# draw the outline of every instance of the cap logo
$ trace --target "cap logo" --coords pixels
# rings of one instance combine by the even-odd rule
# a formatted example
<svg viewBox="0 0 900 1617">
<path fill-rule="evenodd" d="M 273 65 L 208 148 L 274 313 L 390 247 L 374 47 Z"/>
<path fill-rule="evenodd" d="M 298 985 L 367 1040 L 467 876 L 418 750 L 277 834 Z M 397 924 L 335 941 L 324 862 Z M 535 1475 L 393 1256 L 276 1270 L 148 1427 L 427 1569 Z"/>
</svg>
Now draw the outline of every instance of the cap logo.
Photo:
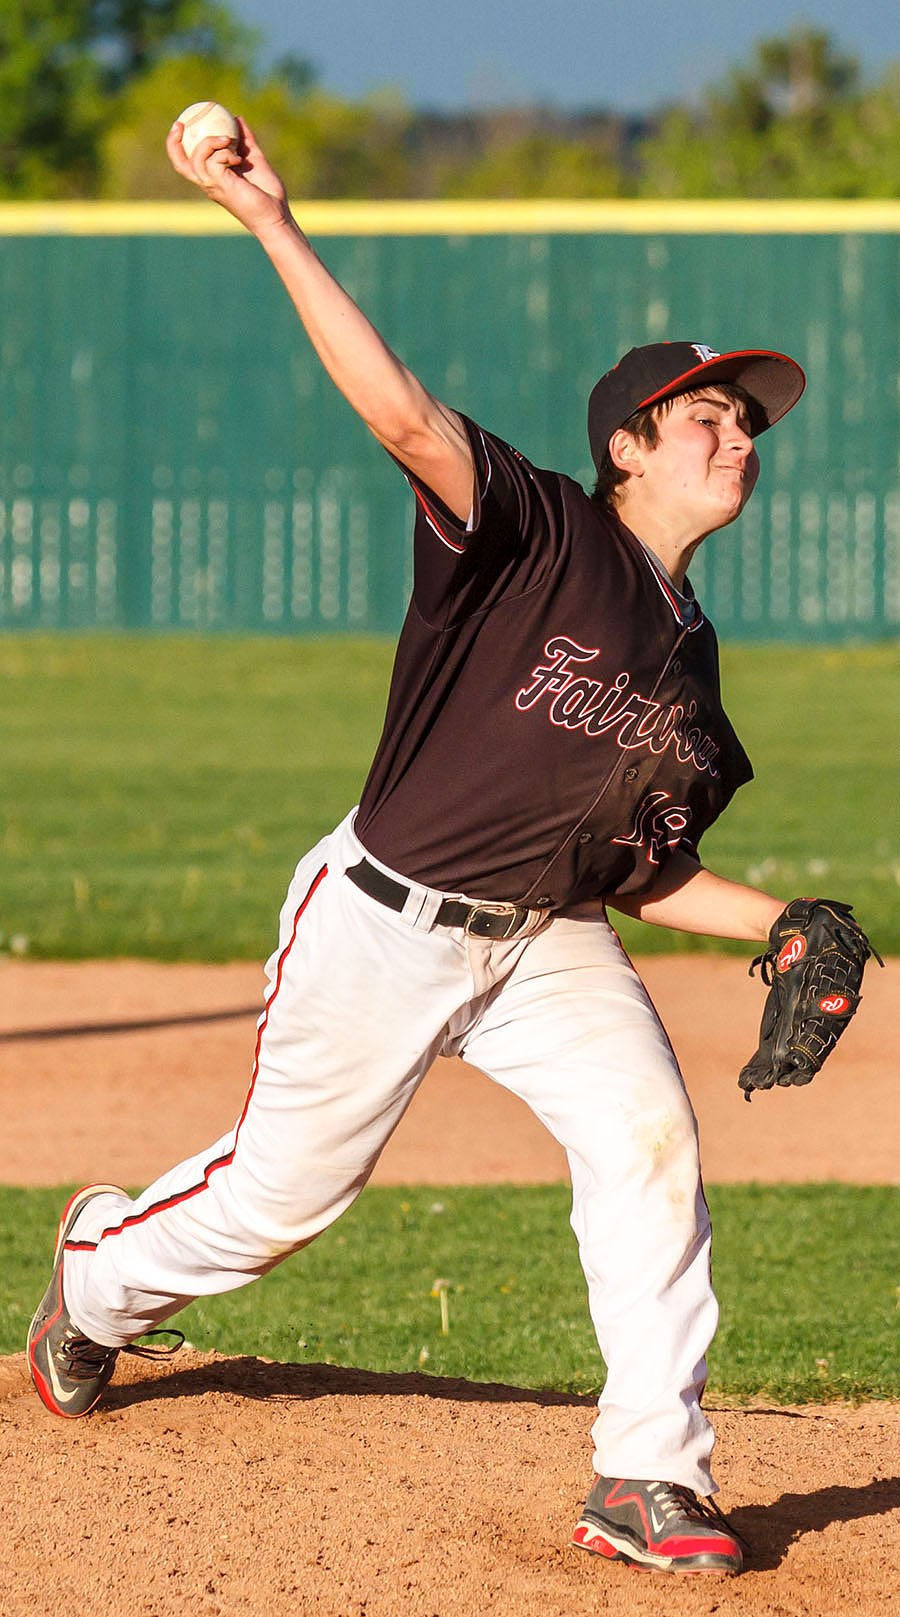
<svg viewBox="0 0 900 1617">
<path fill-rule="evenodd" d="M 703 344 L 691 344 L 692 349 L 698 356 L 701 362 L 705 363 L 717 357 L 721 357 L 720 352 L 709 347 Z"/>
</svg>

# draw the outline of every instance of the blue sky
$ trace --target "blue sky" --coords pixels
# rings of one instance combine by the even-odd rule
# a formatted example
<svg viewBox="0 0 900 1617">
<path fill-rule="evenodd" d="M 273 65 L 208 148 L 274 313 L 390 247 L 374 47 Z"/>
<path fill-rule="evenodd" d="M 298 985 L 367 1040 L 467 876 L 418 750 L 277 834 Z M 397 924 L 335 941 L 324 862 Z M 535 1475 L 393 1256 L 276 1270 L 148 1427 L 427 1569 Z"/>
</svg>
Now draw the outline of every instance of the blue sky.
<svg viewBox="0 0 900 1617">
<path fill-rule="evenodd" d="M 231 13 L 263 34 L 262 63 L 289 52 L 312 60 L 327 88 L 354 99 L 386 85 L 396 86 L 413 105 L 449 108 L 543 100 L 564 108 L 603 106 L 624 111 L 647 111 L 671 99 L 689 99 L 749 55 L 757 38 L 785 32 L 792 21 L 804 19 L 832 33 L 843 50 L 859 58 L 867 79 L 878 77 L 889 62 L 900 62 L 900 2 L 890 0 L 815 0 L 795 11 L 782 0 L 687 0 L 633 0 L 633 4 L 603 4 L 601 0 L 458 0 L 438 6 L 411 0 L 333 0 L 310 7 L 294 0 L 224 0 Z"/>
</svg>

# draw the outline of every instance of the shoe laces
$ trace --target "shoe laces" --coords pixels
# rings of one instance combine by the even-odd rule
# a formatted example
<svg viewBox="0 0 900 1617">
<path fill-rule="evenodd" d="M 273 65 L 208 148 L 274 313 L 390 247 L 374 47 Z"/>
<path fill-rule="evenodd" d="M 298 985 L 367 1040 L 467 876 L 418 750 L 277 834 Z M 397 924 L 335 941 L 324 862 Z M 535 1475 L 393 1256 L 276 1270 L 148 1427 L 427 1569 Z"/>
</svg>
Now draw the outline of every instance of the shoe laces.
<svg viewBox="0 0 900 1617">
<path fill-rule="evenodd" d="M 143 1333 L 144 1337 L 151 1337 L 170 1336 L 178 1339 L 165 1346 L 146 1346 L 144 1342 L 128 1344 L 118 1351 L 137 1357 L 163 1360 L 173 1357 L 185 1343 L 185 1335 L 176 1329 L 162 1328 Z"/>
<path fill-rule="evenodd" d="M 120 1348 L 110 1347 L 97 1343 L 70 1326 L 55 1352 L 69 1378 L 73 1380 L 91 1380 L 102 1374 L 109 1364 L 120 1352 L 143 1358 L 154 1359 L 166 1359 L 177 1353 L 186 1340 L 182 1332 L 172 1329 L 162 1329 L 143 1333 L 146 1337 L 169 1336 L 177 1339 L 169 1345 L 154 1347 L 133 1343 Z"/>
<path fill-rule="evenodd" d="M 654 1486 L 654 1496 L 667 1517 L 676 1513 L 683 1514 L 695 1520 L 721 1525 L 742 1544 L 747 1551 L 752 1551 L 752 1546 L 718 1506 L 712 1497 L 701 1498 L 692 1490 L 685 1486 L 677 1484 L 659 1484 Z M 666 1492 L 673 1496 L 671 1506 L 665 1499 Z M 657 1487 L 661 1490 L 661 1494 L 655 1493 Z"/>
<path fill-rule="evenodd" d="M 96 1343 L 70 1326 L 57 1346 L 55 1355 L 66 1375 L 73 1380 L 91 1380 L 102 1373 L 117 1350 Z"/>
</svg>

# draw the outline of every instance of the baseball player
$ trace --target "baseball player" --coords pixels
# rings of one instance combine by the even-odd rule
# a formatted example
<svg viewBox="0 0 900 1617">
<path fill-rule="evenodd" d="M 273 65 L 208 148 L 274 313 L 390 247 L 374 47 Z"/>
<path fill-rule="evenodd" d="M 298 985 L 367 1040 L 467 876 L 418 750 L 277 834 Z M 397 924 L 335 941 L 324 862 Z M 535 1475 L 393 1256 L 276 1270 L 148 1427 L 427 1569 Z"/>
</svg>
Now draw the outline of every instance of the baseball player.
<svg viewBox="0 0 900 1617">
<path fill-rule="evenodd" d="M 281 915 L 246 1103 L 237 1124 L 208 1150 L 172 1169 L 134 1201 L 116 1186 L 91 1185 L 74 1196 L 62 1216 L 50 1285 L 32 1324 L 28 1349 L 36 1388 L 51 1411 L 74 1418 L 96 1405 L 119 1354 L 197 1297 L 239 1288 L 312 1240 L 354 1201 L 436 1055 L 460 1054 L 528 1103 L 568 1153 L 575 1233 L 607 1376 L 592 1434 L 594 1478 L 573 1542 L 602 1556 L 666 1571 L 740 1571 L 739 1537 L 711 1503 L 713 1430 L 701 1406 L 707 1351 L 717 1320 L 694 1115 L 667 1036 L 607 917 L 607 908 L 685 931 L 764 942 L 784 909 L 784 900 L 720 877 L 701 865 L 696 845 L 752 769 L 721 704 L 715 635 L 686 577 L 694 550 L 739 515 L 758 477 L 756 438 L 795 405 L 805 385 L 799 365 L 775 351 L 716 351 L 688 340 L 633 349 L 592 389 L 587 425 L 599 482 L 591 496 L 566 476 L 532 466 L 517 450 L 434 397 L 392 352 L 321 262 L 291 216 L 283 187 L 245 124 L 239 154 L 211 138 L 187 160 L 176 123 L 167 143 L 173 166 L 255 234 L 276 269 L 327 372 L 406 476 L 416 500 L 414 589 L 396 657 L 383 734 L 357 809 L 299 862 Z"/>
</svg>

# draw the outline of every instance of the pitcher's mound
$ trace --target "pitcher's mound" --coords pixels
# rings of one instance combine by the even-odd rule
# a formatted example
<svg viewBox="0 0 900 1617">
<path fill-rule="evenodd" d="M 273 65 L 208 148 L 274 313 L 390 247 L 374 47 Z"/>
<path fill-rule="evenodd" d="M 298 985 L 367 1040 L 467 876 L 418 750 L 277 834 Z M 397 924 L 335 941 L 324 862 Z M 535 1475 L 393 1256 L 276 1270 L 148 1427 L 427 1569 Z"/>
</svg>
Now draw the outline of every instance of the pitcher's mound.
<svg viewBox="0 0 900 1617">
<path fill-rule="evenodd" d="M 4 1617 L 39 1617 L 63 1611 L 91 1611 L 101 1617 L 439 1617 L 571 1617 L 581 1613 L 756 1617 L 868 1617 L 890 1609 L 898 1593 L 900 1407 L 894 1406 L 715 1409 L 722 1505 L 755 1548 L 741 1579 L 670 1579 L 606 1563 L 567 1546 L 587 1486 L 592 1401 L 584 1398 L 416 1375 L 380 1375 L 315 1364 L 292 1365 L 184 1351 L 166 1367 L 122 1358 L 102 1409 L 78 1423 L 53 1418 L 31 1392 L 23 1355 L 0 1361 L 4 1535 L 8 1550 L 2 1602 Z"/>
</svg>

